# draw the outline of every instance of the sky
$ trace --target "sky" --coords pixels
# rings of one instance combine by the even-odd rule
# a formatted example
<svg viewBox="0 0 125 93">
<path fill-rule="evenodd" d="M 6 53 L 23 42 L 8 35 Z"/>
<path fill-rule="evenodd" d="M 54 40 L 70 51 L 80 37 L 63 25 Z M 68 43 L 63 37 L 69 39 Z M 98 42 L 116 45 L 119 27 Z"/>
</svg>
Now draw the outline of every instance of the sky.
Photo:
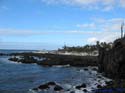
<svg viewBox="0 0 125 93">
<path fill-rule="evenodd" d="M 120 37 L 120 27 L 123 21 L 125 21 L 125 0 L 0 0 L 0 49 L 27 49 L 40 50 L 45 49 L 49 50 L 56 49 L 60 48 L 65 45 L 72 46 L 83 46 L 86 44 L 95 44 L 96 41 L 107 42 L 111 42 L 116 39 Z"/>
</svg>

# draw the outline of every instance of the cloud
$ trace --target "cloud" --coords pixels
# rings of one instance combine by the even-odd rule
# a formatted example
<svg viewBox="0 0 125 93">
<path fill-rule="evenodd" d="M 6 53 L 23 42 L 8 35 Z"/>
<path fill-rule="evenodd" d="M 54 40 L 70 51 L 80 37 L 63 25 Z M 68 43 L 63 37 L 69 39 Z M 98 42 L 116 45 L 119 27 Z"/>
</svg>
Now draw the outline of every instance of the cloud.
<svg viewBox="0 0 125 93">
<path fill-rule="evenodd" d="M 65 4 L 76 5 L 80 6 L 85 5 L 91 5 L 89 4 L 94 5 L 95 4 L 100 0 L 41 0 L 41 1 L 46 3 L 49 4 Z"/>
<path fill-rule="evenodd" d="M 89 29 L 90 28 L 95 30 L 97 31 L 101 30 L 99 31 L 119 31 L 121 26 L 121 25 L 125 19 L 125 18 L 116 18 L 108 19 L 98 18 L 94 18 L 92 21 L 92 23 L 87 23 L 79 24 L 75 25 L 80 28 L 85 28 Z"/>
<path fill-rule="evenodd" d="M 94 32 L 96 33 L 92 35 L 89 35 L 91 36 L 86 39 L 87 43 L 91 44 L 95 44 L 97 42 L 95 41 L 106 42 L 112 42 L 116 39 L 120 37 L 120 32 L 107 31 L 104 31 L 99 33 Z"/>
<path fill-rule="evenodd" d="M 125 8 L 125 0 L 120 0 L 120 6 L 124 8 Z"/>
<path fill-rule="evenodd" d="M 8 29 L 0 29 L 0 35 L 3 36 L 20 36 L 33 35 L 38 34 L 40 33 L 28 30 L 22 30 Z"/>
<path fill-rule="evenodd" d="M 21 36 L 35 36 L 42 35 L 46 35 L 50 34 L 50 35 L 54 34 L 55 35 L 56 34 L 61 35 L 62 34 L 66 35 L 73 34 L 82 34 L 95 33 L 91 31 L 89 32 L 90 31 L 87 32 L 79 30 L 72 30 L 58 31 L 37 31 L 29 30 L 25 30 L 11 29 L 0 29 L 0 36 L 18 36 L 16 37 Z"/>
<path fill-rule="evenodd" d="M 92 29 L 96 28 L 96 25 L 93 23 L 87 24 L 89 23 L 85 24 L 78 24 L 75 26 L 82 28 L 92 28 Z"/>
<path fill-rule="evenodd" d="M 121 27 L 122 22 L 125 20 L 125 18 L 116 18 L 108 19 L 98 18 L 94 18 L 92 22 L 93 23 L 88 23 L 78 24 L 77 27 L 81 28 L 86 32 L 84 33 L 80 33 L 83 34 L 86 36 L 88 36 L 87 40 L 86 38 L 87 43 L 93 44 L 98 40 L 102 42 L 111 42 L 120 37 Z M 89 28 L 89 31 L 85 31 L 86 29 L 88 30 Z"/>
<path fill-rule="evenodd" d="M 45 31 L 39 30 L 40 31 L 34 30 L 26 30 L 12 29 L 0 29 L 0 36 L 18 36 L 16 37 L 21 36 L 35 36 L 42 35 L 46 35 L 51 34 L 49 35 L 54 34 L 54 35 L 57 34 L 77 34 L 75 33 L 81 34 L 81 31 L 73 30 L 61 31 L 57 31 L 51 30 L 53 31 L 48 30 L 50 31 L 47 31 L 43 30 Z"/>
<path fill-rule="evenodd" d="M 125 8 L 125 0 L 40 0 L 44 3 L 49 4 L 58 4 L 67 5 L 79 7 L 89 9 L 95 9 L 103 11 L 108 11 L 113 9 L 119 7 Z"/>
<path fill-rule="evenodd" d="M 21 30 L 15 29 L 17 30 L 13 29 L 0 29 L 0 34 L 1 38 L 3 36 L 18 36 L 16 37 L 21 36 L 21 37 L 26 36 L 38 36 L 42 35 L 40 36 L 45 35 L 56 35 L 54 34 L 63 35 L 61 34 L 66 35 L 75 35 L 73 34 L 78 35 L 84 34 L 83 35 L 83 36 L 86 35 L 95 35 L 100 33 L 102 32 L 91 31 L 93 30 L 88 31 L 84 30 L 65 30 L 63 31 L 61 30 L 59 31 L 60 30 L 56 31 L 52 30 L 54 31 L 44 31 L 46 30 L 42 31 L 38 31 L 34 30 L 36 31 L 30 30 Z"/>
<path fill-rule="evenodd" d="M 99 40 L 95 37 L 91 37 L 93 38 L 88 38 L 87 42 L 92 43 L 97 43 L 95 42 Z"/>
<path fill-rule="evenodd" d="M 27 36 L 41 36 L 48 35 L 53 36 L 57 35 L 59 36 L 63 35 L 67 36 L 70 35 L 77 36 L 82 35 L 84 40 L 88 42 L 85 43 L 93 43 L 97 40 L 105 42 L 110 42 L 120 37 L 121 24 L 125 18 L 117 18 L 107 19 L 99 18 L 95 18 L 91 23 L 87 23 L 79 24 L 79 22 L 76 26 L 78 27 L 74 29 L 82 28 L 82 30 L 63 30 L 65 31 L 59 30 L 57 31 L 53 29 L 52 31 L 40 31 L 34 30 L 36 31 L 30 30 L 26 30 L 10 29 L 0 29 L 0 35 L 1 37 L 12 36 L 20 37 Z"/>
<path fill-rule="evenodd" d="M 98 40 L 102 42 L 111 42 L 120 37 L 121 27 L 122 22 L 125 20 L 125 18 L 119 18 L 105 19 L 99 19 L 98 18 L 94 19 L 95 21 L 96 30 L 95 34 L 94 34 L 90 37 L 87 39 L 88 43 L 92 43 L 96 40 Z"/>
<path fill-rule="evenodd" d="M 56 44 L 45 42 L 1 42 L 0 45 L 0 49 L 17 49 L 21 50 L 19 49 L 28 50 L 37 50 L 50 49 L 48 50 L 56 49 L 62 46 L 60 44 Z"/>
</svg>

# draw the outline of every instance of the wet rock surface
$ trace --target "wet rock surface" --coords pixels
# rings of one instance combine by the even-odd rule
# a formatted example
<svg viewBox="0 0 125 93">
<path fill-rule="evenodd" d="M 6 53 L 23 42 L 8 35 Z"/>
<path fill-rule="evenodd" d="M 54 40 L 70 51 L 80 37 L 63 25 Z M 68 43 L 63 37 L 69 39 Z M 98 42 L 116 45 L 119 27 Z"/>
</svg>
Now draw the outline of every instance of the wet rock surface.
<svg viewBox="0 0 125 93">
<path fill-rule="evenodd" d="M 97 86 L 98 88 L 99 89 L 95 90 L 95 93 L 125 93 L 125 80 L 120 80 L 116 79 L 118 80 L 114 80 L 112 81 L 106 82 L 106 85 L 104 86 L 99 85 Z"/>
<path fill-rule="evenodd" d="M 14 56 L 14 57 L 9 58 L 8 60 L 16 62 L 20 63 L 19 62 L 27 64 L 34 63 L 38 62 L 37 61 L 33 56 L 22 56 L 19 58 L 18 58 Z"/>
<path fill-rule="evenodd" d="M 85 92 L 87 92 L 87 89 L 82 90 Z"/>
<path fill-rule="evenodd" d="M 56 91 L 54 92 L 59 91 L 64 91 L 64 93 L 67 91 L 69 93 L 75 93 L 75 91 L 74 91 L 70 88 L 67 90 L 64 89 L 63 86 L 60 85 L 54 82 L 50 82 L 43 84 L 37 87 L 38 88 L 33 88 L 32 90 L 36 91 L 40 90 L 38 91 L 42 90 L 40 91 L 44 90 L 48 90 L 49 88 L 53 88 L 53 91 Z M 83 89 L 84 87 L 83 92 L 87 92 L 87 89 L 84 88 L 86 88 L 86 84 L 83 83 L 82 85 L 78 86 L 75 87 L 76 91 L 78 89 L 79 91 L 82 87 Z"/>
<path fill-rule="evenodd" d="M 52 86 L 56 85 L 56 83 L 54 82 L 48 82 L 47 85 Z"/>
<path fill-rule="evenodd" d="M 97 85 L 97 88 L 102 88 L 102 86 L 101 85 Z"/>
<path fill-rule="evenodd" d="M 76 86 L 76 89 L 86 88 L 86 84 L 84 82 L 82 85 Z"/>
<path fill-rule="evenodd" d="M 31 89 L 35 91 L 42 90 L 46 90 L 52 87 L 53 87 L 54 92 L 55 91 L 59 91 L 63 90 L 63 87 L 62 87 L 54 82 L 50 82 L 43 84 L 37 87 L 38 88 L 35 88 Z"/>
<path fill-rule="evenodd" d="M 45 93 L 47 92 L 48 93 L 52 93 L 50 92 L 55 93 L 93 93 L 91 92 L 96 90 L 94 89 L 101 89 L 105 86 L 103 84 L 98 82 L 95 82 L 91 81 L 97 85 L 89 85 L 85 83 L 83 83 L 76 85 L 61 84 L 54 82 L 48 82 L 44 84 L 38 86 L 38 87 L 31 89 L 37 93 L 38 91 L 38 93 L 41 92 L 39 93 L 43 92 L 44 93 L 44 90 L 47 91 Z M 112 81 L 108 81 L 104 80 L 104 83 L 108 84 L 110 84 L 108 83 Z M 94 87 L 95 86 L 97 87 Z"/>
<path fill-rule="evenodd" d="M 48 89 L 49 87 L 49 85 L 48 84 L 45 84 L 41 85 L 37 88 L 43 90 L 45 89 Z"/>
<path fill-rule="evenodd" d="M 54 87 L 54 91 L 60 91 L 64 89 L 60 86 L 58 85 L 57 85 Z"/>
</svg>

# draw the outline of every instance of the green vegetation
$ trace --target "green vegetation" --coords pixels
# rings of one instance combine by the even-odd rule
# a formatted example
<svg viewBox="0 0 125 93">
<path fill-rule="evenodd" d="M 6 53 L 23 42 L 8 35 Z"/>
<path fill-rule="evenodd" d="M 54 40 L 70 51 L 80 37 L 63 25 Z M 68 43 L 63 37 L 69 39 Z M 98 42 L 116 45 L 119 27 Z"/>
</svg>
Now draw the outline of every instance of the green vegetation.
<svg viewBox="0 0 125 93">
<path fill-rule="evenodd" d="M 112 43 L 101 42 L 101 44 L 98 40 L 96 43 L 96 45 L 91 45 L 79 46 L 75 46 L 71 47 L 64 45 L 62 49 L 58 49 L 58 51 L 63 52 L 67 52 L 65 51 L 70 52 L 82 52 L 91 53 L 95 51 L 98 51 L 98 48 L 99 46 L 107 49 L 111 49 L 112 47 Z"/>
</svg>

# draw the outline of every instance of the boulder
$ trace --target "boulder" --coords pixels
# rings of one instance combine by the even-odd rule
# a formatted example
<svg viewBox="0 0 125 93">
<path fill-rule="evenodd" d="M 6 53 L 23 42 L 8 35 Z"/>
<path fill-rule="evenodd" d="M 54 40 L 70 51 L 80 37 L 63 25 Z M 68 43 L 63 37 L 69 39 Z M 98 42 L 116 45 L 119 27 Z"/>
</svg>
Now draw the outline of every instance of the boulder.
<svg viewBox="0 0 125 93">
<path fill-rule="evenodd" d="M 75 88 L 80 90 L 82 88 L 86 88 L 86 84 L 83 83 L 82 85 L 76 86 L 77 87 Z"/>
<path fill-rule="evenodd" d="M 82 90 L 85 92 L 88 92 L 87 89 Z"/>
<path fill-rule="evenodd" d="M 42 90 L 47 89 L 49 88 L 48 84 L 42 84 L 44 85 L 40 85 L 38 88 Z"/>
<path fill-rule="evenodd" d="M 47 82 L 48 86 L 53 86 L 57 84 L 54 82 L 48 82 L 48 84 Z"/>
<path fill-rule="evenodd" d="M 102 88 L 102 86 L 101 85 L 97 85 L 97 88 Z"/>
<path fill-rule="evenodd" d="M 71 91 L 70 93 L 75 93 L 75 91 Z"/>
<path fill-rule="evenodd" d="M 60 91 L 64 89 L 60 86 L 58 85 L 57 85 L 54 87 L 54 91 Z"/>
</svg>

